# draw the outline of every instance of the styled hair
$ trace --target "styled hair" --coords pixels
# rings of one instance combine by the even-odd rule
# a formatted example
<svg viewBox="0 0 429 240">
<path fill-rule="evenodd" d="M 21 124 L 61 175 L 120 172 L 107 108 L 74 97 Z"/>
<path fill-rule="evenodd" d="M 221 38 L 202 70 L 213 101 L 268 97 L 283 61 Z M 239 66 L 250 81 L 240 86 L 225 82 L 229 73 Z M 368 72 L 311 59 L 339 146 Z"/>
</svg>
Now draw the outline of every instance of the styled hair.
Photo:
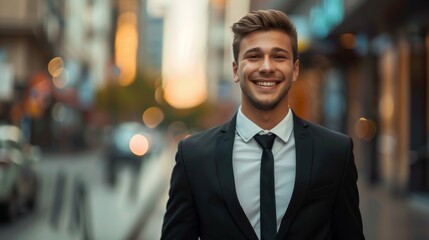
<svg viewBox="0 0 429 240">
<path fill-rule="evenodd" d="M 243 17 L 237 22 L 233 24 L 231 28 L 234 34 L 233 43 L 232 45 L 233 49 L 233 53 L 235 62 L 238 63 L 238 57 L 240 49 L 240 43 L 243 38 L 249 34 L 256 31 L 260 31 L 279 30 L 283 31 L 289 35 L 292 44 L 293 60 L 294 62 L 298 59 L 297 32 L 295 27 L 286 14 L 278 10 L 267 9 L 269 10 L 260 10 L 252 11 Z"/>
</svg>

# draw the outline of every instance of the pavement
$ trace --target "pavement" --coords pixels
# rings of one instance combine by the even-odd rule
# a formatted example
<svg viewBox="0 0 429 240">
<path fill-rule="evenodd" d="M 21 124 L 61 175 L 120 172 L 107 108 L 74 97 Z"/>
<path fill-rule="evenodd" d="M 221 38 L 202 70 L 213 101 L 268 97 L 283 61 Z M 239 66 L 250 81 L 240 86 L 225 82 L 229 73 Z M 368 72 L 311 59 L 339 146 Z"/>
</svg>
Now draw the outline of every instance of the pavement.
<svg viewBox="0 0 429 240">
<path fill-rule="evenodd" d="M 174 163 L 174 154 L 172 149 L 166 149 L 161 155 L 153 158 L 144 164 L 140 173 L 133 177 L 132 169 L 124 169 L 129 173 L 125 172 L 120 176 L 116 187 L 113 190 L 106 185 L 94 188 L 91 193 L 89 201 L 91 237 L 88 239 L 103 240 L 133 240 L 138 239 L 144 226 L 152 222 L 151 217 L 154 212 L 154 206 L 161 205 L 159 199 L 167 191 L 168 185 L 166 179 L 168 178 Z M 147 239 L 160 239 L 159 238 L 144 238 Z M 166 208 L 164 204 L 161 208 Z M 158 230 L 160 235 L 161 229 Z"/>
<path fill-rule="evenodd" d="M 360 201 L 360 207 L 363 221 L 364 233 L 367 240 L 429 240 L 429 198 L 413 194 L 401 195 L 395 194 L 385 186 L 379 185 L 368 185 L 363 183 L 359 185 L 361 203 Z"/>
<path fill-rule="evenodd" d="M 99 191 L 93 195 L 98 197 L 94 197 L 90 200 L 94 215 L 93 224 L 94 239 L 122 239 L 133 240 L 138 238 L 141 228 L 146 225 L 147 221 L 153 213 L 154 208 L 158 203 L 160 197 L 167 191 L 168 185 L 165 180 L 171 171 L 174 161 L 171 149 L 166 150 L 158 157 L 153 159 L 144 166 L 138 180 L 139 184 L 135 185 L 132 178 L 122 178 L 121 186 L 116 189 L 116 193 L 112 193 L 99 188 L 94 190 Z M 125 176 L 132 176 L 131 173 Z"/>
<path fill-rule="evenodd" d="M 166 180 L 171 172 L 174 161 L 174 151 L 168 146 L 160 155 L 147 159 L 139 172 L 129 168 L 123 168 L 119 174 L 117 183 L 112 187 L 106 184 L 104 180 L 103 158 L 101 150 L 93 150 L 85 152 L 62 154 L 45 154 L 43 160 L 39 166 L 42 178 L 41 191 L 39 196 L 37 210 L 32 213 L 23 214 L 16 223 L 10 224 L 0 223 L 0 239 L 21 240 L 119 240 L 138 239 L 142 226 L 146 224 L 146 220 L 153 212 L 154 206 L 158 204 L 160 197 L 167 191 L 168 185 Z"/>
</svg>

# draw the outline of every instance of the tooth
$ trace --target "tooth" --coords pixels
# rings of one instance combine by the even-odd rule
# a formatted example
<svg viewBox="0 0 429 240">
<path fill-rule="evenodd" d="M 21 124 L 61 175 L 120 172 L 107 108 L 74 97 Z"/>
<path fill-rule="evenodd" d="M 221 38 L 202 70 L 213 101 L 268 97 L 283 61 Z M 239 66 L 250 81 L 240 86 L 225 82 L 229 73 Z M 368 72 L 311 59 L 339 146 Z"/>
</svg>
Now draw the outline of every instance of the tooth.
<svg viewBox="0 0 429 240">
<path fill-rule="evenodd" d="M 263 86 L 273 86 L 276 84 L 273 82 L 258 82 L 258 85 Z"/>
</svg>

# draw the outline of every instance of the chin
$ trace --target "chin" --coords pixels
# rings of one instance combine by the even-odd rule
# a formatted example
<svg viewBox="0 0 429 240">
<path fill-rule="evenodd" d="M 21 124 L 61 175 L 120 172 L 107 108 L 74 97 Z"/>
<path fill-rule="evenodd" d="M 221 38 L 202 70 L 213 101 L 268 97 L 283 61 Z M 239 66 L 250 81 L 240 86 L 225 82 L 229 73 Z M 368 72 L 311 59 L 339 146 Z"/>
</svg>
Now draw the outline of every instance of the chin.
<svg viewBox="0 0 429 240">
<path fill-rule="evenodd" d="M 256 108 L 257 109 L 267 111 L 275 109 L 278 106 L 279 102 L 280 101 L 274 101 L 276 102 L 270 101 L 251 101 L 252 106 Z"/>
</svg>

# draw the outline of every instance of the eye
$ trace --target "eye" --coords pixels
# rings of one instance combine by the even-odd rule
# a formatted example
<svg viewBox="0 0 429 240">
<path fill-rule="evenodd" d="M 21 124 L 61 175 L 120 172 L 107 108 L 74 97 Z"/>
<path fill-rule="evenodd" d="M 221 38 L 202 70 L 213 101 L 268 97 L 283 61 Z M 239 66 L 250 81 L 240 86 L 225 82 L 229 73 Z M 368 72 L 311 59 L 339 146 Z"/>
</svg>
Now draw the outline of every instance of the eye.
<svg viewBox="0 0 429 240">
<path fill-rule="evenodd" d="M 262 57 L 261 56 L 259 53 L 255 52 L 249 52 L 245 54 L 244 57 L 244 58 L 249 60 L 252 61 L 257 60 Z"/>
<path fill-rule="evenodd" d="M 252 59 L 256 59 L 259 58 L 259 55 L 250 55 L 246 58 Z"/>
<path fill-rule="evenodd" d="M 283 60 L 281 59 L 285 59 L 288 58 L 284 55 L 275 55 L 274 58 L 276 59 Z"/>
</svg>

